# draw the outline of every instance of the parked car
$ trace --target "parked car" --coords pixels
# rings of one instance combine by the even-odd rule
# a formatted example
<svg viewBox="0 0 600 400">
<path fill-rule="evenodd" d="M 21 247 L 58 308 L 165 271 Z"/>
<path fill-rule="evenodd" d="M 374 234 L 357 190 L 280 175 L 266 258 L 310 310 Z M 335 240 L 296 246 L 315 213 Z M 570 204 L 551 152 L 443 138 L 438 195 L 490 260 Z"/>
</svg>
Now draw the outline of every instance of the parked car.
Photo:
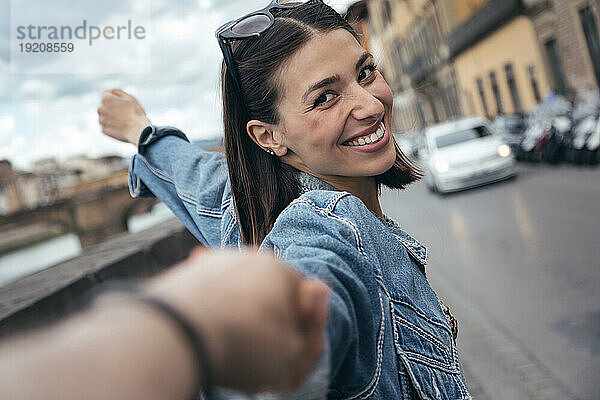
<svg viewBox="0 0 600 400">
<path fill-rule="evenodd" d="M 521 148 L 520 145 L 524 138 L 524 134 L 527 127 L 526 118 L 521 114 L 515 114 L 513 115 L 499 115 L 494 121 L 493 125 L 497 132 L 502 138 L 505 143 L 508 144 L 515 158 L 519 160 Z"/>
<path fill-rule="evenodd" d="M 457 120 L 437 125 L 426 128 L 424 132 L 424 146 L 419 152 L 419 156 L 426 171 L 425 182 L 432 191 L 443 193 L 465 189 L 505 179 L 515 175 L 515 161 L 509 146 L 503 142 L 500 136 L 494 133 L 488 120 L 476 117 Z"/>
</svg>

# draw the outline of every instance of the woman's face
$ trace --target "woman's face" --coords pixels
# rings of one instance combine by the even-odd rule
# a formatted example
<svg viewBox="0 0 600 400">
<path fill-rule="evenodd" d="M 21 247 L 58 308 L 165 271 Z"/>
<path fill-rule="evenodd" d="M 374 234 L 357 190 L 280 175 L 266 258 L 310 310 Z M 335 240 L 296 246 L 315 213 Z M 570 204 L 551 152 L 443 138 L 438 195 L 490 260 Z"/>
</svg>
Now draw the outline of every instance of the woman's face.
<svg viewBox="0 0 600 400">
<path fill-rule="evenodd" d="M 339 29 L 317 36 L 308 42 L 287 61 L 279 74 L 281 93 L 278 111 L 280 118 L 279 124 L 275 126 L 273 134 L 284 148 L 278 153 L 283 161 L 299 169 L 320 177 L 329 182 L 338 181 L 340 177 L 364 177 L 378 175 L 388 170 L 395 163 L 396 153 L 391 128 L 393 97 L 389 87 L 374 65 L 374 59 L 356 40 L 350 33 L 343 29 Z"/>
</svg>

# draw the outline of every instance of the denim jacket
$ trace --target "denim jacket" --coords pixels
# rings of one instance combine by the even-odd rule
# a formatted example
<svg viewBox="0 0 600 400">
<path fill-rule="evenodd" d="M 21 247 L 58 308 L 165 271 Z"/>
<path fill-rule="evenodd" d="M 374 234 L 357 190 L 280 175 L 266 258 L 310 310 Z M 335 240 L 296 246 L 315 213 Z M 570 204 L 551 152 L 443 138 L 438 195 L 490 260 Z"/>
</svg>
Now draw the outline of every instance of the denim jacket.
<svg viewBox="0 0 600 400">
<path fill-rule="evenodd" d="M 332 290 L 324 351 L 316 367 L 299 390 L 281 398 L 382 399 L 470 399 L 447 316 L 425 276 L 424 270 L 427 260 L 427 249 L 388 218 L 382 219 L 370 210 L 356 196 L 340 191 L 309 174 L 298 173 L 303 193 L 282 212 L 261 245 L 261 250 L 270 249 L 279 258 L 306 276 L 318 277 L 327 283 Z M 225 159 L 221 153 L 206 151 L 188 141 L 185 135 L 175 127 L 152 127 L 145 128 L 139 139 L 138 152 L 132 159 L 129 168 L 130 193 L 134 197 L 156 196 L 166 204 L 204 246 L 242 246 L 233 204 Z M 248 398 L 233 392 L 219 391 L 214 398 Z"/>
</svg>

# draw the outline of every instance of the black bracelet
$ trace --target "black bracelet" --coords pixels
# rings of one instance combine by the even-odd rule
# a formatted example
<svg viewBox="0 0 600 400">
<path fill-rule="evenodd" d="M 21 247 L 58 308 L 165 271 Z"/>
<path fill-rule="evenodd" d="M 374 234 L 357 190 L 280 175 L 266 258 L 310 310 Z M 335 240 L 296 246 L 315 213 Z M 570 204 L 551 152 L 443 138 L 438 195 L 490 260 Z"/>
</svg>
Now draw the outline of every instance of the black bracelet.
<svg viewBox="0 0 600 400">
<path fill-rule="evenodd" d="M 194 361 L 196 369 L 195 373 L 196 381 L 194 395 L 193 399 L 196 399 L 201 389 L 207 398 L 212 390 L 212 373 L 210 360 L 204 344 L 198 331 L 193 326 L 181 313 L 174 309 L 171 305 L 159 298 L 145 295 L 134 296 L 135 299 L 159 311 L 166 316 L 177 326 L 179 331 L 183 333 L 192 349 L 194 357 Z M 199 380 L 202 376 L 202 381 Z"/>
</svg>

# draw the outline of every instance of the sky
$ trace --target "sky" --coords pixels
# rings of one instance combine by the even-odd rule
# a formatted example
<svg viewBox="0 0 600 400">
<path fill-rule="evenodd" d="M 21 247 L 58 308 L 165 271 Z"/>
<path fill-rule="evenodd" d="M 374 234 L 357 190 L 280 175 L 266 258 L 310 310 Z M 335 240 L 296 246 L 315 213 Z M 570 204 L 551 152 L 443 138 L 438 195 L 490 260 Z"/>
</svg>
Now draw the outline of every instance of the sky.
<svg viewBox="0 0 600 400">
<path fill-rule="evenodd" d="M 16 169 L 31 170 L 33 161 L 41 158 L 54 157 L 60 160 L 73 155 L 85 155 L 94 157 L 111 154 L 130 156 L 137 151 L 133 145 L 121 143 L 102 134 L 97 121 L 97 111 L 102 90 L 119 87 L 134 95 L 139 100 L 153 124 L 178 126 L 192 140 L 221 136 L 221 116 L 219 92 L 219 69 L 222 56 L 213 32 L 224 22 L 265 6 L 268 0 L 55 0 L 1 0 L 0 5 L 0 159 L 8 159 Z M 150 24 L 148 31 L 150 68 L 148 73 L 11 73 L 11 2 L 23 8 L 29 3 L 44 4 L 43 10 L 31 6 L 28 12 L 39 12 L 43 21 L 46 17 L 52 24 L 58 18 L 68 19 L 69 13 L 81 15 L 82 9 L 97 21 L 108 20 L 124 10 L 124 2 L 137 7 L 145 1 L 150 7 Z M 120 60 L 111 59 L 111 52 L 99 51 L 88 55 L 84 61 L 90 65 L 110 65 Z M 343 13 L 352 0 L 326 0 L 326 3 Z"/>
</svg>

